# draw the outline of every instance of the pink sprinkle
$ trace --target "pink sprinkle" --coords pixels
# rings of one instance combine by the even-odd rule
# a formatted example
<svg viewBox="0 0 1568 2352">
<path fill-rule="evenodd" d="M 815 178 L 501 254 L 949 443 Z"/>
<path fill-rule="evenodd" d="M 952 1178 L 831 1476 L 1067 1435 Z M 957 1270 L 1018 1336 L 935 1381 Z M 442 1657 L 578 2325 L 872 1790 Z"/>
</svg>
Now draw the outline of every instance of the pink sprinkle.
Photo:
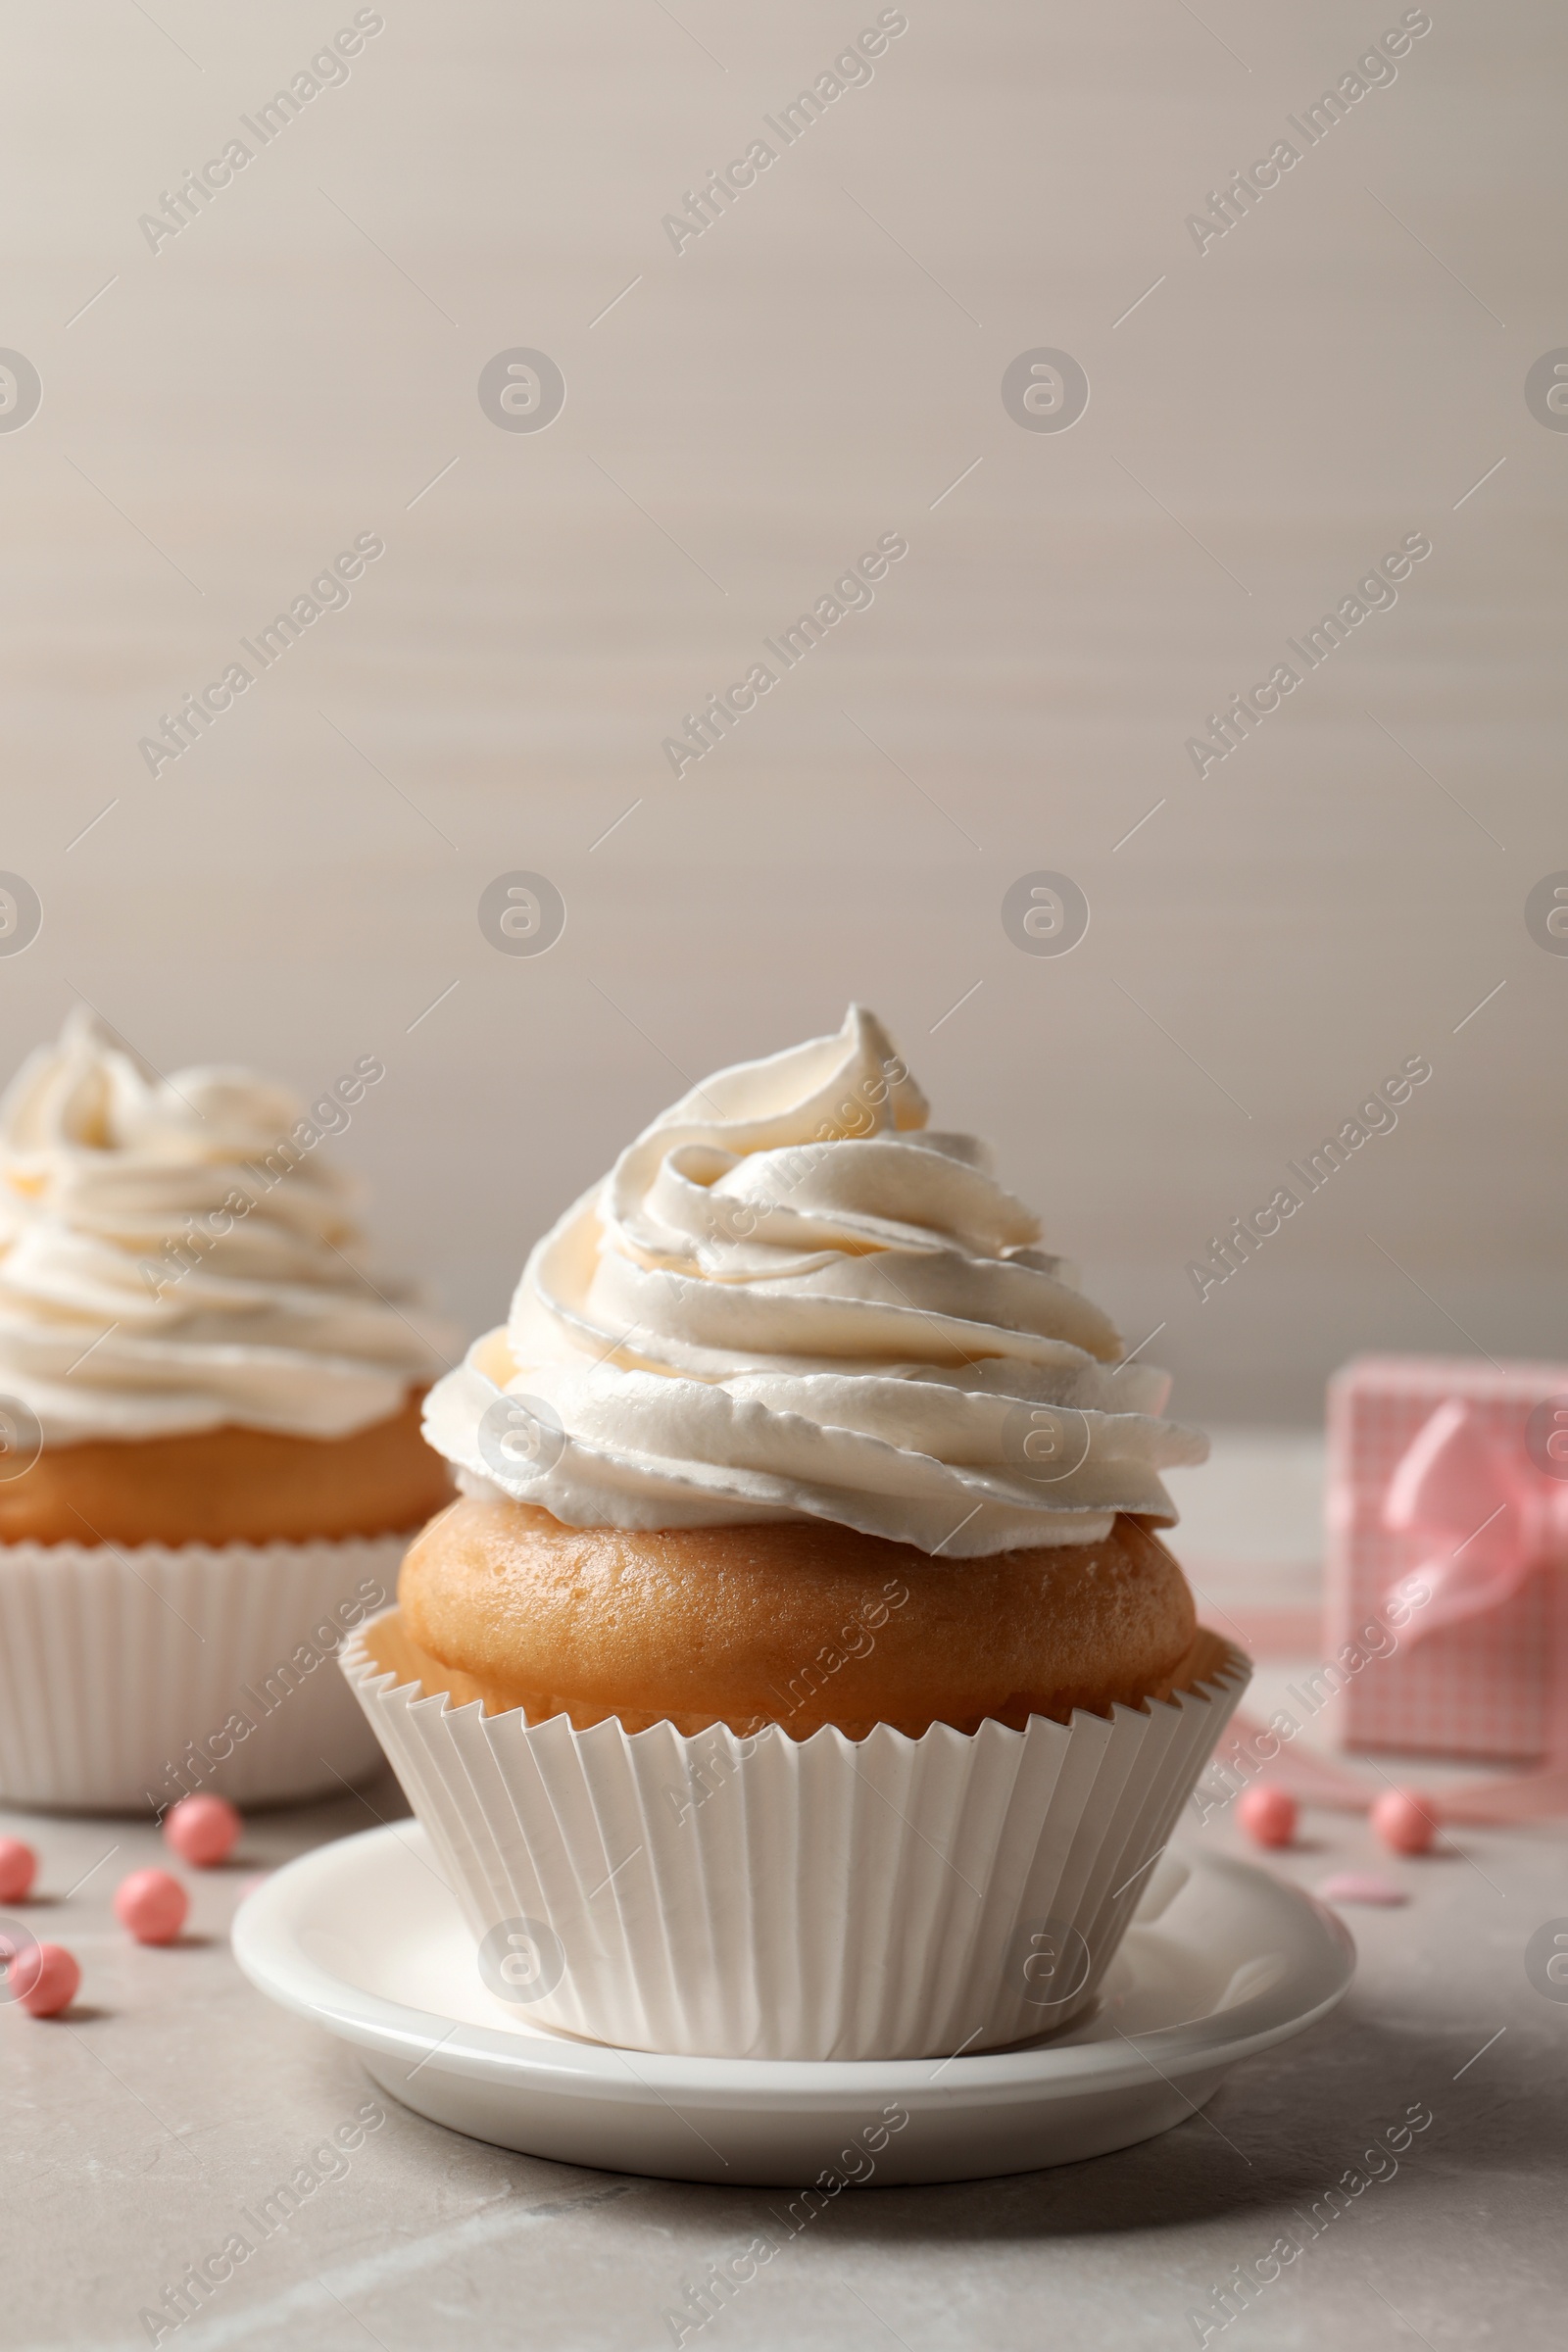
<svg viewBox="0 0 1568 2352">
<path fill-rule="evenodd" d="M 1394 1907 L 1409 1901 L 1407 1892 L 1390 1882 L 1371 1874 L 1345 1873 L 1335 1875 L 1322 1883 L 1316 1890 L 1322 1900 L 1339 1903 L 1361 1903 Z"/>
<path fill-rule="evenodd" d="M 72 1952 L 55 1943 L 40 1943 L 19 1955 L 16 1962 L 17 1997 L 32 2016 L 43 2018 L 56 2016 L 70 2005 L 80 1984 L 80 1967 Z"/>
<path fill-rule="evenodd" d="M 1423 1804 L 1412 1792 L 1391 1788 L 1378 1797 L 1370 1809 L 1370 1821 L 1374 1832 L 1387 1846 L 1396 1853 L 1414 1855 L 1428 1852 L 1433 1842 L 1437 1826 L 1430 1806 Z"/>
<path fill-rule="evenodd" d="M 113 1904 L 119 1921 L 139 1943 L 168 1944 L 177 1935 L 187 1915 L 189 1904 L 185 1888 L 170 1874 L 154 1867 L 130 1874 L 119 1885 Z"/>
<path fill-rule="evenodd" d="M 19 1838 L 0 1837 L 0 1901 L 20 1901 L 25 1898 L 33 1883 L 37 1862 L 34 1850 Z"/>
<path fill-rule="evenodd" d="M 179 1800 L 169 1813 L 163 1825 L 163 1837 L 173 1851 L 192 1866 L 206 1868 L 225 1860 L 237 1844 L 244 1829 L 240 1814 L 225 1800 L 214 1794 L 195 1794 Z"/>
<path fill-rule="evenodd" d="M 1239 1799 L 1237 1813 L 1240 1826 L 1258 1844 L 1267 1848 L 1286 1847 L 1294 1841 L 1298 1820 L 1297 1800 L 1281 1786 L 1264 1783 L 1247 1789 Z"/>
</svg>

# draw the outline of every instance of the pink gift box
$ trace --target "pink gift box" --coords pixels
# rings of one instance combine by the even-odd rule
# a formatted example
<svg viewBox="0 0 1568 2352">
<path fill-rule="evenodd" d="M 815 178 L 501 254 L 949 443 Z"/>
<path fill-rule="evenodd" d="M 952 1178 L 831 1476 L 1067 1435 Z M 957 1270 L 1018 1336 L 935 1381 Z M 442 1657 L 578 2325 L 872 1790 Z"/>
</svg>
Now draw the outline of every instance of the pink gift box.
<svg viewBox="0 0 1568 2352">
<path fill-rule="evenodd" d="M 1390 1591 L 1445 1552 L 1465 1570 L 1524 1517 L 1519 1497 L 1533 1490 L 1553 1510 L 1568 1502 L 1568 1487 L 1540 1467 L 1544 1423 L 1535 1424 L 1533 1451 L 1526 1442 L 1532 1414 L 1553 1397 L 1568 1397 L 1568 1365 L 1517 1362 L 1494 1366 L 1484 1359 L 1390 1355 L 1355 1358 L 1331 1379 L 1328 1392 L 1327 1626 L 1330 1658 L 1379 1619 L 1388 1626 Z M 1456 1623 L 1426 1630 L 1418 1606 L 1393 1639 L 1398 1645 L 1350 1676 L 1339 1700 L 1338 1728 L 1348 1747 L 1514 1761 L 1539 1760 L 1552 1745 L 1553 1711 L 1563 1712 L 1556 1677 L 1568 1675 L 1568 1653 L 1562 1636 L 1563 1566 L 1541 1563 L 1528 1569 L 1513 1591 Z M 1389 1526 L 1391 1492 L 1412 1446 L 1449 1400 L 1464 1408 L 1464 1445 L 1496 1467 L 1497 1526 L 1483 1526 L 1490 1489 L 1479 1494 L 1475 1534 L 1458 1526 L 1435 1544 L 1433 1528 Z"/>
</svg>

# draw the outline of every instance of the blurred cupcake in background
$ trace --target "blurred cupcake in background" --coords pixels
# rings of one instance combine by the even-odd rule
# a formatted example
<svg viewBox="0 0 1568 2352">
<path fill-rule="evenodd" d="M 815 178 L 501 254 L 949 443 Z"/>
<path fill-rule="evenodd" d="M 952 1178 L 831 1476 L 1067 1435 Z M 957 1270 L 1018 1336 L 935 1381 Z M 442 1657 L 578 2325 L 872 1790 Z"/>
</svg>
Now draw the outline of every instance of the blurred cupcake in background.
<svg viewBox="0 0 1568 2352">
<path fill-rule="evenodd" d="M 329 1662 L 342 1635 L 390 1596 L 406 1536 L 450 1494 L 447 1468 L 419 1435 L 420 1396 L 446 1361 L 446 1339 L 401 1285 L 368 1264 L 352 1186 L 335 1162 L 338 1141 L 385 1066 L 364 1055 L 310 1106 L 286 1088 L 238 1067 L 199 1067 L 162 1079 L 84 1005 L 70 1014 L 58 1043 L 33 1053 L 0 1100 L 0 1796 L 11 1803 L 158 1811 L 197 1787 L 252 1803 L 297 1798 L 368 1770 L 374 1748 Z"/>
</svg>

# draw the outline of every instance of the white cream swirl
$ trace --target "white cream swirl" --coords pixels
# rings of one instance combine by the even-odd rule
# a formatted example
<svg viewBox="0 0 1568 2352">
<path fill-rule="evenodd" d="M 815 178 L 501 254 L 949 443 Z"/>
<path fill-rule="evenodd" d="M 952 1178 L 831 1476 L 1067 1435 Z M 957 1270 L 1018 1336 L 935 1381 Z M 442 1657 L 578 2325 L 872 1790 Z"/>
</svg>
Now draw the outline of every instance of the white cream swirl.
<svg viewBox="0 0 1568 2352">
<path fill-rule="evenodd" d="M 420 1320 L 405 1290 L 366 1270 L 351 1186 L 318 1147 L 350 1121 L 349 1103 L 364 1097 L 368 1059 L 311 1109 L 289 1091 L 240 1068 L 194 1068 L 164 1081 L 83 1006 L 69 1015 L 59 1043 L 33 1053 L 0 1100 L 0 1390 L 36 1417 L 46 1445 L 184 1434 L 229 1424 L 324 1439 L 346 1435 L 396 1412 L 410 1388 L 432 1380 L 444 1359 L 439 1326 Z"/>
<path fill-rule="evenodd" d="M 1202 1460 L 1207 1441 L 1161 1419 L 1168 1376 L 1130 1362 L 1108 1319 L 1071 1286 L 1070 1268 L 1038 1249 L 1038 1219 L 996 1182 L 977 1139 L 929 1131 L 925 1102 L 873 1015 L 853 1006 L 840 1034 L 715 1074 L 656 1120 L 531 1251 L 507 1326 L 484 1336 L 426 1400 L 425 1433 L 473 1490 L 496 1489 L 547 1508 L 564 1523 L 643 1529 L 821 1518 L 954 1558 L 1102 1539 L 1119 1510 L 1174 1521 L 1158 1467 Z"/>
</svg>

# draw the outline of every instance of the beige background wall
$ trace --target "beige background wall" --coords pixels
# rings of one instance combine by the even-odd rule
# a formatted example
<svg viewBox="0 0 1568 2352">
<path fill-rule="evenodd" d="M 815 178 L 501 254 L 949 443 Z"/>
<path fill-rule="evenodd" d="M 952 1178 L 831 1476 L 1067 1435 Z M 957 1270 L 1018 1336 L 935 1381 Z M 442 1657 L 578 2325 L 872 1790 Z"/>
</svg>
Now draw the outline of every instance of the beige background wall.
<svg viewBox="0 0 1568 2352">
<path fill-rule="evenodd" d="M 907 5 L 908 31 L 706 235 L 674 254 L 660 221 L 878 15 L 869 4 L 399 5 L 352 66 L 177 236 L 151 253 L 137 220 L 354 16 L 347 4 L 91 1 L 8 14 L 0 339 L 38 368 L 43 406 L 0 444 L 7 682 L 1 859 L 40 893 L 43 932 L 0 970 L 6 1067 L 85 993 L 158 1064 L 252 1058 L 310 1088 L 367 1050 L 390 1068 L 341 1148 L 373 1181 L 387 1255 L 423 1262 L 468 1326 L 497 1314 L 534 1233 L 689 1076 L 834 1024 L 857 993 L 888 1019 L 947 1123 L 990 1130 L 1010 1175 L 1136 1337 L 1155 1324 L 1193 1414 L 1307 1419 L 1333 1363 L 1369 1343 L 1564 1354 L 1562 959 L 1526 935 L 1526 892 L 1568 860 L 1561 755 L 1564 482 L 1568 442 L 1526 410 L 1526 369 L 1568 337 L 1560 147 L 1565 25 L 1550 6 L 1432 4 L 1432 30 L 1232 232 L 1200 255 L 1183 222 L 1404 13 L 1373 2 L 957 6 Z M 1183 1262 L 1408 1054 L 1432 1081 L 1239 1278 L 1199 1305 Z M 910 554 L 716 751 L 674 780 L 660 741 L 886 530 Z M 1412 530 L 1434 553 L 1244 748 L 1199 781 L 1185 740 Z M 136 743 L 363 530 L 387 554 L 181 760 L 149 776 Z M 564 937 L 537 960 L 496 954 L 475 922 L 480 890 L 513 867 L 550 875 L 569 907 Z M 1015 877 L 1045 867 L 1074 876 L 1093 906 L 1088 938 L 1062 959 L 1018 953 L 998 911 Z M 1074 355 L 1093 396 L 1070 432 L 1020 430 L 999 396 L 1006 364 L 1040 345 Z M 551 355 L 568 398 L 546 432 L 500 431 L 475 397 L 483 364 L 517 345 Z"/>
</svg>

